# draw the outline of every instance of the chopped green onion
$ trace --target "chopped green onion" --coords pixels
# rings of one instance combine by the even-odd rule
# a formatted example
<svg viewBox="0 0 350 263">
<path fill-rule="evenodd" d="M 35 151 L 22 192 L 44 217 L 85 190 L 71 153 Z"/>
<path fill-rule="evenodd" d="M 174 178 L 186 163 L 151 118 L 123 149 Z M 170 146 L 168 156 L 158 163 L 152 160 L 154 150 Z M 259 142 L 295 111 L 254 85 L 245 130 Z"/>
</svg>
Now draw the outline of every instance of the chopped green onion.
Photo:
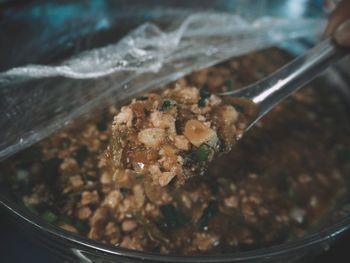
<svg viewBox="0 0 350 263">
<path fill-rule="evenodd" d="M 205 85 L 200 89 L 199 94 L 200 92 L 200 97 L 205 99 L 210 97 L 211 94 L 209 90 L 208 86 Z"/>
<path fill-rule="evenodd" d="M 86 222 L 78 220 L 77 220 L 74 225 L 77 230 L 81 233 L 85 233 L 89 230 L 89 226 Z"/>
<path fill-rule="evenodd" d="M 135 180 L 138 181 L 143 181 L 144 179 L 144 175 L 142 174 L 138 174 L 135 176 Z"/>
<path fill-rule="evenodd" d="M 233 88 L 233 81 L 230 79 L 224 81 L 224 85 L 226 88 L 226 90 L 232 90 Z"/>
<path fill-rule="evenodd" d="M 43 175 L 44 175 L 52 179 L 54 175 L 58 175 L 58 169 L 60 165 L 62 162 L 62 160 L 58 158 L 54 157 L 54 158 L 48 160 L 44 163 L 43 168 Z"/>
<path fill-rule="evenodd" d="M 209 202 L 207 207 L 204 209 L 201 217 L 198 222 L 199 227 L 201 228 L 205 228 L 208 226 L 210 219 L 217 215 L 218 211 L 218 203 L 215 201 L 213 200 Z"/>
<path fill-rule="evenodd" d="M 87 175 L 85 177 L 86 180 L 91 181 L 96 181 L 99 179 L 95 176 Z"/>
<path fill-rule="evenodd" d="M 32 213 L 37 214 L 38 214 L 38 210 L 36 205 L 32 204 L 29 204 L 25 205 L 27 209 L 31 211 Z"/>
<path fill-rule="evenodd" d="M 162 104 L 162 105 L 159 110 L 162 111 L 163 111 L 168 109 L 172 106 L 176 104 L 170 100 L 164 100 Z"/>
<path fill-rule="evenodd" d="M 200 91 L 200 100 L 199 98 L 197 105 L 198 103 L 198 107 L 202 108 L 206 106 L 206 102 L 207 98 L 209 98 L 211 94 L 209 91 L 207 86 L 203 86 L 202 90 L 201 88 Z"/>
<path fill-rule="evenodd" d="M 70 140 L 68 138 L 64 138 L 60 140 L 60 146 L 62 149 L 66 149 L 68 148 L 70 144 Z"/>
<path fill-rule="evenodd" d="M 153 247 L 150 251 L 154 253 L 160 253 L 161 251 L 161 247 L 160 246 L 157 246 Z"/>
<path fill-rule="evenodd" d="M 349 161 L 350 159 L 350 149 L 346 148 L 340 148 L 337 152 L 340 159 L 344 161 Z"/>
<path fill-rule="evenodd" d="M 209 156 L 210 152 L 208 148 L 209 147 L 204 144 L 203 144 L 197 149 L 196 154 L 197 160 L 202 162 L 207 161 L 207 160 Z"/>
<path fill-rule="evenodd" d="M 135 99 L 138 101 L 144 101 L 148 99 L 148 97 L 146 96 L 140 96 Z"/>
<path fill-rule="evenodd" d="M 182 212 L 177 210 L 173 205 L 169 204 L 165 205 L 160 206 L 160 210 L 163 216 L 163 220 L 160 222 L 162 227 L 165 228 L 175 228 L 180 227 L 188 223 L 188 219 L 186 217 Z"/>
<path fill-rule="evenodd" d="M 244 112 L 244 107 L 242 105 L 236 104 L 231 105 L 239 112 L 242 112 L 240 113 Z"/>
<path fill-rule="evenodd" d="M 295 194 L 295 190 L 291 185 L 288 189 L 288 196 L 292 198 L 295 198 L 296 192 Z"/>
<path fill-rule="evenodd" d="M 42 156 L 42 151 L 41 147 L 37 146 L 35 146 L 30 148 L 24 152 L 23 159 L 21 160 L 21 164 L 26 165 L 24 166 L 32 164 L 34 162 L 42 160 L 43 154 Z"/>
<path fill-rule="evenodd" d="M 171 106 L 171 102 L 169 100 L 165 100 L 163 103 L 163 107 L 170 107 Z"/>
<path fill-rule="evenodd" d="M 50 211 L 45 211 L 41 216 L 44 220 L 50 223 L 55 223 L 57 220 L 58 219 L 57 215 Z"/>
<path fill-rule="evenodd" d="M 206 100 L 208 99 L 204 98 L 200 98 L 198 101 L 198 107 L 203 108 L 206 106 Z"/>
<path fill-rule="evenodd" d="M 25 170 L 19 169 L 16 172 L 16 180 L 19 181 L 27 180 L 29 176 L 29 172 Z"/>
<path fill-rule="evenodd" d="M 100 131 L 106 131 L 108 127 L 107 122 L 106 120 L 103 120 L 99 121 L 96 125 L 97 129 Z"/>
<path fill-rule="evenodd" d="M 60 223 L 72 225 L 73 221 L 73 220 L 70 216 L 63 214 L 59 216 L 59 220 L 58 220 Z"/>
<path fill-rule="evenodd" d="M 129 188 L 121 187 L 119 190 L 124 197 L 130 193 L 130 189 Z"/>
<path fill-rule="evenodd" d="M 89 153 L 88 148 L 85 146 L 81 147 L 76 153 L 76 157 L 75 157 L 78 163 L 79 164 L 81 165 L 85 160 L 87 157 Z"/>
</svg>

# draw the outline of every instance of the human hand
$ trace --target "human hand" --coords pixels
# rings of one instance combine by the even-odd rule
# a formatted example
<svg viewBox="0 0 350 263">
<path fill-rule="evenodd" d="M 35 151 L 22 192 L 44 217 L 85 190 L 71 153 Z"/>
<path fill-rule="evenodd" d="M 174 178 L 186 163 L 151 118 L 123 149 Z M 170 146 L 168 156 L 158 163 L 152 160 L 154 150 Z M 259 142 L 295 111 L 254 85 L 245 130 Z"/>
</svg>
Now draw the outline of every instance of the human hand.
<svg viewBox="0 0 350 263">
<path fill-rule="evenodd" d="M 331 15 L 328 22 L 324 35 L 327 37 L 333 37 L 337 44 L 341 46 L 350 48 L 350 0 L 342 0 L 338 5 Z"/>
</svg>

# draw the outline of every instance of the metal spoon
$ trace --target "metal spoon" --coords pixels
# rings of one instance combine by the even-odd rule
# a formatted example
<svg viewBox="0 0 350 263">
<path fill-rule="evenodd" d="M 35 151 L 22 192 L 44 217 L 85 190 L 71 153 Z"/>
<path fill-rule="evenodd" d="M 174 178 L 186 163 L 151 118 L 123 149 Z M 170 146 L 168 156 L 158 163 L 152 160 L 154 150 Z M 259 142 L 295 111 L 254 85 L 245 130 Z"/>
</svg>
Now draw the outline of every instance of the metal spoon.
<svg viewBox="0 0 350 263">
<path fill-rule="evenodd" d="M 347 52 L 334 44 L 331 40 L 328 39 L 321 42 L 304 54 L 296 58 L 271 75 L 253 84 L 239 90 L 230 92 L 220 93 L 221 96 L 228 96 L 244 98 L 248 99 L 255 103 L 257 110 L 257 114 L 248 122 L 246 130 L 250 129 L 255 123 L 272 109 L 279 103 L 323 72 L 326 69 L 347 55 Z"/>
</svg>

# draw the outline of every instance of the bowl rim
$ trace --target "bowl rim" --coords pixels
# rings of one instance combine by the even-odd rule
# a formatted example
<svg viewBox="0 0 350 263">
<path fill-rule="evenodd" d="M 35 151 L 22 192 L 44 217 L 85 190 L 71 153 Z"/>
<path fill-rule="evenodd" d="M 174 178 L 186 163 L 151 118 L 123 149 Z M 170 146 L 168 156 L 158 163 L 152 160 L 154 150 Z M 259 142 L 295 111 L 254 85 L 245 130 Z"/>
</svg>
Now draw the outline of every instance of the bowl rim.
<svg viewBox="0 0 350 263">
<path fill-rule="evenodd" d="M 324 249 L 328 248 L 330 243 L 337 237 L 342 234 L 350 228 L 350 215 L 346 215 L 343 219 L 338 222 L 326 227 L 317 233 L 311 233 L 297 239 L 282 244 L 274 245 L 264 248 L 254 249 L 249 251 L 228 253 L 217 255 L 180 256 L 174 255 L 163 255 L 155 253 L 132 250 L 119 247 L 113 247 L 64 230 L 56 226 L 46 222 L 37 215 L 31 212 L 23 206 L 16 204 L 0 194 L 0 204 L 9 210 L 15 216 L 40 231 L 75 245 L 79 246 L 79 250 L 84 256 L 84 252 L 90 253 L 90 251 L 96 254 L 102 253 L 106 256 L 112 257 L 115 256 L 128 258 L 136 260 L 139 259 L 157 262 L 245 262 L 252 260 L 267 259 L 278 256 L 285 256 L 297 252 L 306 248 L 312 248 L 319 247 Z"/>
</svg>

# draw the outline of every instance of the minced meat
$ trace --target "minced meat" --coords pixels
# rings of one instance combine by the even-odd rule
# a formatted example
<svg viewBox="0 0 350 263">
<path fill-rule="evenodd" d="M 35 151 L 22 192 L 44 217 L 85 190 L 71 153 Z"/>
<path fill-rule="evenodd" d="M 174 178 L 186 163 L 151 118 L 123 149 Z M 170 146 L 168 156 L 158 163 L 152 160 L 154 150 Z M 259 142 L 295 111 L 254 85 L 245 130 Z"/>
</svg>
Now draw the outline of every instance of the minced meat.
<svg viewBox="0 0 350 263">
<path fill-rule="evenodd" d="M 65 231 L 76 233 L 109 245 L 138 250 L 180 255 L 211 254 L 246 250 L 276 244 L 302 236 L 311 229 L 316 229 L 345 190 L 345 181 L 350 172 L 350 144 L 348 116 L 334 90 L 329 91 L 320 84 L 315 88 L 305 88 L 274 109 L 241 139 L 229 153 L 213 160 L 204 172 L 193 178 L 182 178 L 179 172 L 186 164 L 187 153 L 193 151 L 197 161 L 207 158 L 207 147 L 225 147 L 232 144 L 224 140 L 234 140 L 244 128 L 239 121 L 242 112 L 246 113 L 247 104 L 239 101 L 228 103 L 213 94 L 243 87 L 274 71 L 288 60 L 285 54 L 275 49 L 269 49 L 228 61 L 185 77 L 156 92 L 141 95 L 124 106 L 114 106 L 87 119 L 78 120 L 40 143 L 15 156 L 1 164 L 2 174 L 10 175 L 7 179 L 16 195 L 29 209 L 47 221 L 60 227 Z M 228 119 L 227 131 L 219 130 L 221 124 L 214 118 L 216 113 Z M 203 128 L 203 137 L 193 136 L 191 126 Z M 120 145 L 127 145 L 126 151 L 120 151 Z M 121 164 L 123 169 L 116 169 Z"/>
</svg>

